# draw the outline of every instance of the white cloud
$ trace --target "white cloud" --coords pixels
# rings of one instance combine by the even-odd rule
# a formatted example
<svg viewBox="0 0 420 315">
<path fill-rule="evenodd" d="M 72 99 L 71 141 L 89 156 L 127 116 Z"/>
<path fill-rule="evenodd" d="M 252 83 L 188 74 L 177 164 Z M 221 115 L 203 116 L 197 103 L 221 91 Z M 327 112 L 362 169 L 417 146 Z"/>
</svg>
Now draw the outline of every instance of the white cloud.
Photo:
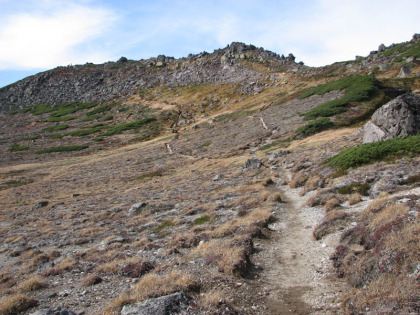
<svg viewBox="0 0 420 315">
<path fill-rule="evenodd" d="M 62 2 L 40 1 L 36 6 L 31 8 L 31 12 L 23 12 L 10 15 L 0 24 L 0 69 L 15 69 L 50 68 L 59 65 L 65 65 L 82 61 L 106 61 L 106 54 L 96 51 L 79 51 L 77 46 L 92 40 L 103 34 L 112 24 L 115 18 L 112 12 L 103 8 L 96 8 L 69 2 Z"/>
<path fill-rule="evenodd" d="M 344 0 L 340 1 L 330 0 L 320 0 L 314 12 L 306 17 L 304 21 L 297 21 L 286 37 L 292 51 L 301 59 L 311 65 L 323 65 L 338 61 L 354 59 L 355 55 L 367 55 L 369 51 L 374 50 L 382 43 L 388 45 L 409 40 L 412 34 L 417 31 L 420 25 L 418 15 L 420 4 L 417 0 L 400 0 L 397 5 L 395 1 L 385 0 L 377 1 L 357 0 Z M 315 51 L 311 51 L 312 46 Z"/>
</svg>

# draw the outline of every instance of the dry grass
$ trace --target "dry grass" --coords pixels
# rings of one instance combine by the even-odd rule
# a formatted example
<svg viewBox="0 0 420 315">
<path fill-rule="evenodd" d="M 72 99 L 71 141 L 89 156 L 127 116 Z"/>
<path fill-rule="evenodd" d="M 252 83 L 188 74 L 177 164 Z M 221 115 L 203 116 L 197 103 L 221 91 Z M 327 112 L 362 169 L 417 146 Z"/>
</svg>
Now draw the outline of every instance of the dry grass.
<svg viewBox="0 0 420 315">
<path fill-rule="evenodd" d="M 97 271 L 96 272 L 108 274 L 118 274 L 121 268 L 121 265 L 123 265 L 125 261 L 124 259 L 117 259 L 103 264 L 99 266 L 95 269 Z"/>
<path fill-rule="evenodd" d="M 262 185 L 266 187 L 267 187 L 267 186 L 275 184 L 274 183 L 274 182 L 271 177 L 270 177 L 263 179 L 262 184 Z"/>
<path fill-rule="evenodd" d="M 38 275 L 36 275 L 31 277 L 25 281 L 19 284 L 17 289 L 21 292 L 27 292 L 34 291 L 47 287 L 47 283 L 44 278 Z"/>
<path fill-rule="evenodd" d="M 358 203 L 362 200 L 362 197 L 360 193 L 355 193 L 351 195 L 350 194 L 349 200 L 349 202 L 348 200 L 350 206 L 354 205 Z"/>
<path fill-rule="evenodd" d="M 187 291 L 194 285 L 194 281 L 192 279 L 188 274 L 184 274 L 177 272 L 172 272 L 167 275 L 161 276 L 154 273 L 147 274 L 139 281 L 133 289 L 132 295 L 137 302 L 139 302 L 151 297 L 157 297 L 170 294 L 179 291 L 183 290 Z"/>
<path fill-rule="evenodd" d="M 402 204 L 393 204 L 386 206 L 383 210 L 377 213 L 374 217 L 370 225 L 374 228 L 383 225 L 388 222 L 394 221 L 396 218 L 401 217 L 405 217 L 409 211 L 410 210 L 406 205 Z"/>
<path fill-rule="evenodd" d="M 419 237 L 420 233 L 420 224 L 409 215 L 409 207 L 392 198 L 383 198 L 372 201 L 360 215 L 361 223 L 354 228 L 346 231 L 343 235 L 352 237 L 352 233 L 357 236 L 353 242 L 364 244 L 364 250 L 356 253 L 345 246 L 341 245 L 336 249 L 335 257 L 339 259 L 334 264 L 342 275 L 347 276 L 349 281 L 355 288 L 344 297 L 344 305 L 348 313 L 357 313 L 364 312 L 367 308 L 376 313 L 392 313 L 402 309 L 408 313 L 417 311 L 418 303 L 418 265 L 420 249 Z M 417 196 L 413 195 L 404 196 L 412 201 L 407 203 L 418 209 L 416 205 Z"/>
<path fill-rule="evenodd" d="M 97 275 L 90 275 L 86 277 L 82 280 L 82 286 L 92 286 L 98 284 L 102 282 L 102 278 Z"/>
<path fill-rule="evenodd" d="M 269 199 L 272 201 L 276 202 L 280 202 L 279 203 L 283 201 L 280 193 L 279 192 L 275 192 L 277 193 L 272 194 Z"/>
<path fill-rule="evenodd" d="M 314 229 L 313 234 L 314 238 L 317 240 L 321 239 L 324 236 L 330 233 L 335 230 L 335 225 L 340 222 L 336 222 L 339 221 L 344 220 L 347 216 L 346 212 L 340 211 L 331 211 L 326 214 L 326 215 L 320 224 Z"/>
<path fill-rule="evenodd" d="M 0 314 L 7 315 L 11 315 L 18 314 L 18 313 L 26 311 L 31 308 L 36 306 L 38 304 L 37 300 L 34 299 L 21 294 L 16 294 L 0 300 Z"/>
<path fill-rule="evenodd" d="M 289 187 L 292 188 L 297 188 L 305 185 L 305 184 L 309 177 L 306 172 L 302 172 L 297 174 L 296 174 L 293 178 L 289 184 Z"/>
<path fill-rule="evenodd" d="M 329 200 L 328 200 L 325 205 L 324 208 L 325 212 L 328 212 L 334 209 L 335 208 L 340 206 L 341 202 L 337 198 L 333 198 Z"/>
<path fill-rule="evenodd" d="M 219 271 L 232 274 L 237 274 L 242 275 L 246 273 L 250 263 L 248 257 L 252 251 L 252 245 L 246 235 L 238 236 L 229 239 L 214 239 L 201 244 L 190 253 L 190 257 L 193 259 L 199 257 L 204 257 L 208 264 L 215 262 L 219 267 Z"/>
<path fill-rule="evenodd" d="M 62 274 L 65 272 L 70 271 L 74 268 L 76 264 L 76 260 L 75 259 L 71 257 L 66 257 L 68 258 L 63 259 L 60 263 L 53 267 L 44 271 L 43 274 L 45 276 L 52 276 L 60 274 Z"/>
<path fill-rule="evenodd" d="M 318 188 L 322 185 L 324 181 L 321 177 L 316 175 L 311 177 L 306 181 L 303 192 L 305 194 Z"/>
<path fill-rule="evenodd" d="M 226 293 L 220 290 L 216 289 L 212 289 L 211 291 L 201 294 L 200 297 L 198 304 L 202 309 L 206 309 L 210 308 L 215 307 L 225 298 L 226 294 Z"/>
<path fill-rule="evenodd" d="M 301 140 L 297 140 L 293 141 L 287 149 L 290 150 L 294 149 L 298 147 L 306 146 L 311 147 L 315 146 L 317 147 L 324 143 L 336 140 L 336 139 L 353 134 L 358 128 L 356 127 L 351 127 L 349 128 L 343 128 L 336 130 L 327 130 Z"/>
<path fill-rule="evenodd" d="M 80 231 L 77 233 L 82 237 L 88 237 L 95 238 L 103 234 L 106 230 L 105 228 L 99 227 L 93 227 L 91 228 L 87 228 Z"/>
<path fill-rule="evenodd" d="M 401 309 L 406 309 L 408 314 L 410 309 L 415 311 L 418 298 L 417 291 L 418 293 L 418 283 L 414 277 L 400 277 L 393 275 L 382 274 L 379 278 L 369 283 L 369 285 L 361 289 L 353 289 L 343 297 L 345 310 L 350 313 L 358 313 L 358 310 L 362 310 L 371 309 L 373 312 L 381 314 L 389 314 L 394 313 L 395 306 Z"/>
<path fill-rule="evenodd" d="M 120 314 L 121 309 L 126 305 L 135 303 L 135 299 L 131 296 L 128 294 L 123 294 L 114 299 L 110 305 L 104 310 L 104 314 L 107 315 L 115 315 Z"/>
<path fill-rule="evenodd" d="M 22 267 L 19 272 L 21 274 L 27 274 L 36 270 L 41 264 L 52 261 L 59 257 L 60 253 L 57 251 L 41 252 L 43 251 L 30 250 L 22 255 L 20 259 L 24 261 L 27 260 L 27 261 Z"/>
<path fill-rule="evenodd" d="M 246 215 L 241 217 L 236 218 L 232 220 L 228 221 L 211 232 L 210 235 L 212 237 L 219 238 L 227 236 L 233 234 L 239 227 L 244 226 L 244 227 L 254 225 L 259 227 L 263 227 L 269 222 L 272 217 L 272 212 L 268 209 L 258 209 L 250 212 Z"/>
</svg>

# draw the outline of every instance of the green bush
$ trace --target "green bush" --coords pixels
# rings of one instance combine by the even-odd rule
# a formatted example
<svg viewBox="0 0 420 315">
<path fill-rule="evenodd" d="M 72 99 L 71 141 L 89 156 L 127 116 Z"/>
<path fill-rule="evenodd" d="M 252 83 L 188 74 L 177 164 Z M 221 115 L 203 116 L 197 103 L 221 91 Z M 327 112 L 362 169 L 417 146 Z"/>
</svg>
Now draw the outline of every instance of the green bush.
<svg viewBox="0 0 420 315">
<path fill-rule="evenodd" d="M 76 102 L 70 103 L 62 103 L 54 105 L 42 104 L 35 105 L 27 108 L 23 111 L 27 112 L 30 111 L 34 115 L 38 115 L 46 113 L 51 113 L 51 117 L 60 117 L 68 115 L 73 113 L 79 110 L 86 109 L 97 106 L 97 103 L 89 102 L 90 103 Z"/>
<path fill-rule="evenodd" d="M 71 145 L 69 146 L 62 146 L 52 147 L 40 150 L 36 152 L 36 153 L 40 154 L 56 152 L 60 152 L 79 151 L 88 148 L 88 146 L 86 145 Z"/>
<path fill-rule="evenodd" d="M 212 142 L 210 141 L 208 141 L 204 143 L 197 147 L 200 149 L 211 145 Z"/>
<path fill-rule="evenodd" d="M 24 137 L 18 140 L 35 140 L 40 138 L 40 136 L 38 135 L 33 135 L 35 136 L 30 136 Z"/>
<path fill-rule="evenodd" d="M 325 102 L 307 112 L 304 116 L 306 120 L 314 119 L 318 117 L 327 117 L 336 115 L 345 111 L 347 106 L 353 102 L 361 102 L 370 99 L 375 88 L 378 83 L 374 76 L 354 76 L 352 77 L 347 77 L 319 86 L 312 90 L 305 93 L 300 96 L 301 99 L 308 97 L 315 94 L 321 95 L 334 90 L 341 90 L 346 89 L 346 94 L 341 98 Z"/>
<path fill-rule="evenodd" d="M 205 223 L 211 220 L 211 217 L 209 215 L 205 215 L 201 217 L 196 219 L 193 221 L 193 225 L 200 225 Z"/>
<path fill-rule="evenodd" d="M 75 113 L 77 110 L 77 108 L 73 107 L 69 107 L 71 108 L 61 108 L 57 110 L 56 111 L 51 113 L 51 117 L 59 117 L 66 116 L 66 115 Z"/>
<path fill-rule="evenodd" d="M 105 121 L 113 120 L 114 117 L 111 115 L 107 116 L 102 120 Z"/>
<path fill-rule="evenodd" d="M 60 124 L 58 125 L 50 126 L 43 129 L 43 131 L 50 131 L 63 130 L 69 128 L 69 125 L 65 124 Z"/>
<path fill-rule="evenodd" d="M 365 183 L 362 183 L 357 182 L 341 187 L 338 189 L 338 193 L 343 194 L 348 194 L 359 193 L 362 195 L 367 196 L 370 188 L 370 185 Z"/>
<path fill-rule="evenodd" d="M 332 128 L 334 125 L 333 121 L 332 123 L 329 118 L 319 118 L 315 120 L 310 122 L 304 126 L 301 127 L 296 130 L 297 135 L 302 135 L 307 136 Z"/>
<path fill-rule="evenodd" d="M 91 115 L 86 117 L 81 120 L 81 122 L 84 122 L 96 120 L 100 118 L 100 115 L 96 114 L 97 115 Z"/>
<path fill-rule="evenodd" d="M 352 167 L 356 167 L 380 161 L 388 158 L 395 157 L 415 155 L 420 153 L 420 135 L 410 136 L 402 138 L 396 138 L 374 143 L 369 143 L 346 149 L 335 156 L 327 160 L 327 163 L 337 169 L 345 170 Z"/>
<path fill-rule="evenodd" d="M 40 105 L 35 105 L 27 109 L 28 110 L 30 110 L 33 115 L 40 115 L 45 113 L 49 113 L 55 110 L 53 108 L 46 104 L 38 104 Z"/>
<path fill-rule="evenodd" d="M 151 122 L 156 121 L 156 118 L 151 117 L 153 118 L 146 118 L 123 124 L 112 127 L 106 132 L 101 136 L 110 136 L 115 134 L 119 134 L 127 130 L 129 130 L 138 129 Z"/>
<path fill-rule="evenodd" d="M 64 134 L 58 133 L 54 133 L 56 134 L 52 134 L 50 137 L 50 138 L 55 139 L 60 139 L 64 137 Z"/>
<path fill-rule="evenodd" d="M 56 122 L 67 121 L 75 119 L 75 117 L 71 116 L 62 116 L 60 117 L 51 117 L 46 121 L 49 122 Z"/>
<path fill-rule="evenodd" d="M 28 150 L 29 148 L 28 146 L 22 145 L 14 144 L 9 147 L 10 151 L 21 151 Z"/>
<path fill-rule="evenodd" d="M 168 227 L 173 226 L 173 224 L 170 220 L 166 220 L 164 221 L 157 227 L 152 230 L 157 231 L 161 231 L 167 228 Z"/>
<path fill-rule="evenodd" d="M 92 134 L 97 132 L 105 128 L 108 128 L 105 126 L 98 126 L 91 128 L 87 129 L 83 129 L 75 131 L 70 133 L 70 135 L 75 136 L 84 136 Z"/>
<path fill-rule="evenodd" d="M 86 116 L 90 116 L 102 113 L 110 110 L 111 108 L 112 107 L 108 105 L 104 105 L 99 107 L 95 109 L 94 109 L 91 111 L 86 113 Z"/>
</svg>

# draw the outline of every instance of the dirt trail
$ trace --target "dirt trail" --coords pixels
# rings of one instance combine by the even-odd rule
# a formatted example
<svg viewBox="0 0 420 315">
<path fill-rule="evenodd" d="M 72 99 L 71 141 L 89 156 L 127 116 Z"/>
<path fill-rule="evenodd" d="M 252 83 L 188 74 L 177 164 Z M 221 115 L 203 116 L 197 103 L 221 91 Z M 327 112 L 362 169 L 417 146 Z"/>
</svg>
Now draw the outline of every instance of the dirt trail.
<svg viewBox="0 0 420 315">
<path fill-rule="evenodd" d="M 280 219 L 269 227 L 272 232 L 270 239 L 259 241 L 256 246 L 258 252 L 255 256 L 254 263 L 259 264 L 263 269 L 261 276 L 262 287 L 268 296 L 266 304 L 269 314 L 336 314 L 340 313 L 338 306 L 340 293 L 347 289 L 345 282 L 335 277 L 328 258 L 334 250 L 338 235 L 334 235 L 322 241 L 315 241 L 312 237 L 312 230 L 323 217 L 323 209 L 306 207 L 305 203 L 308 197 L 299 197 L 299 189 L 291 189 L 287 186 L 283 186 L 282 197 L 285 202 L 282 207 L 276 210 L 276 214 Z"/>
</svg>

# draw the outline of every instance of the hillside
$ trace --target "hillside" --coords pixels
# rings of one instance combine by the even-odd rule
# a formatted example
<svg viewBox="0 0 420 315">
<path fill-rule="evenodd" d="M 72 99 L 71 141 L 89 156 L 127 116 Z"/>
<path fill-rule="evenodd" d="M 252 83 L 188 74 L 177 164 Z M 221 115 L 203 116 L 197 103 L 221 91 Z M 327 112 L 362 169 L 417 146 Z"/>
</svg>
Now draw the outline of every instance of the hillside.
<svg viewBox="0 0 420 315">
<path fill-rule="evenodd" d="M 180 59 L 163 56 L 137 61 L 122 58 L 116 62 L 61 67 L 32 76 L 0 89 L 0 314 L 59 314 L 61 309 L 88 314 L 285 314 L 390 313 L 418 312 L 419 211 L 420 89 L 420 38 L 416 34 L 411 41 L 386 47 L 382 45 L 368 56 L 317 68 L 296 63 L 294 55 L 283 56 L 251 45 L 233 43 L 225 48 Z M 382 136 L 381 142 L 364 143 L 371 129 Z M 381 110 L 395 103 L 395 114 Z M 409 116 L 399 110 L 409 108 Z M 369 120 L 372 126 L 361 129 Z"/>
</svg>

